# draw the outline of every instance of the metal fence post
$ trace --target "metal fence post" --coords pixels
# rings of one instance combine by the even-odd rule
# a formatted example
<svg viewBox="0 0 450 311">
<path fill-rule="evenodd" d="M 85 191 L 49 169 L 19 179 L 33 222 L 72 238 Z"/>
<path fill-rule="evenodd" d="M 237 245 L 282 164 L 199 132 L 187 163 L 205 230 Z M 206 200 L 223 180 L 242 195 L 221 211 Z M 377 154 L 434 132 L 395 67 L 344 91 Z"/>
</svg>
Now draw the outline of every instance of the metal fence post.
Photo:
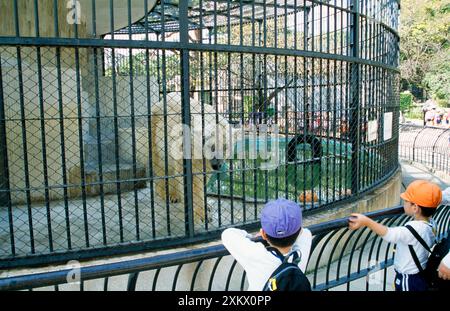
<svg viewBox="0 0 450 311">
<path fill-rule="evenodd" d="M 448 129 L 444 129 L 440 135 L 438 135 L 433 145 L 432 152 L 432 162 L 431 167 L 437 169 L 434 167 L 435 153 L 435 148 L 437 143 L 442 135 L 446 133 L 446 132 L 450 130 Z"/>
<path fill-rule="evenodd" d="M 360 157 L 360 107 L 359 103 L 360 89 L 360 66 L 357 62 L 350 63 L 350 75 L 351 79 L 350 94 L 350 108 L 351 112 L 350 121 L 350 140 L 352 147 L 351 174 L 351 187 L 352 195 L 359 193 L 359 184 L 360 178 L 359 174 L 360 170 L 360 165 L 359 161 Z M 355 58 L 359 58 L 359 0 L 351 0 L 351 14 L 350 37 L 351 56 Z"/>
<path fill-rule="evenodd" d="M 182 79 L 181 84 L 182 108 L 182 123 L 185 129 L 191 129 L 190 101 L 190 81 L 189 50 L 188 46 L 189 42 L 188 7 L 188 1 L 180 1 L 179 8 L 181 56 L 181 75 Z M 190 133 L 183 133 L 183 163 L 184 193 L 185 215 L 185 226 L 186 234 L 190 237 L 194 237 L 194 224 L 193 201 L 193 185 L 192 166 L 191 137 Z"/>
<path fill-rule="evenodd" d="M 415 159 L 415 150 L 416 142 L 418 137 L 421 133 L 421 132 L 425 130 L 426 127 L 423 127 L 416 136 L 413 143 L 413 158 L 412 160 L 414 163 Z"/>
<path fill-rule="evenodd" d="M 9 205 L 9 179 L 8 168 L 7 151 L 6 128 L 6 122 L 4 104 L 3 87 L 1 61 L 1 56 L 0 59 L 0 207 L 5 207 Z"/>
</svg>

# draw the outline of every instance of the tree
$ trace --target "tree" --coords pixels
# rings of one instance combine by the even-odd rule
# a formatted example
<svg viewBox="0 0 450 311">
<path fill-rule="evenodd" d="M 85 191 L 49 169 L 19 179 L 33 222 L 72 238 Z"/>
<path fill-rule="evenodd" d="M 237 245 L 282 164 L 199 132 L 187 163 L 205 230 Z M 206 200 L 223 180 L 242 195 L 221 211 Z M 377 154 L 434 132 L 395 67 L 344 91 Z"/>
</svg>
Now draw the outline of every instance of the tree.
<svg viewBox="0 0 450 311">
<path fill-rule="evenodd" d="M 418 0 L 402 0 L 399 35 L 401 39 L 400 50 L 400 65 L 402 84 L 408 86 L 415 86 L 426 89 L 434 97 L 438 96 L 448 98 L 448 88 L 437 87 L 435 84 L 438 80 L 437 76 L 445 74 L 445 68 L 441 67 L 445 60 L 445 56 L 450 53 L 450 0 L 432 0 L 428 1 Z"/>
</svg>

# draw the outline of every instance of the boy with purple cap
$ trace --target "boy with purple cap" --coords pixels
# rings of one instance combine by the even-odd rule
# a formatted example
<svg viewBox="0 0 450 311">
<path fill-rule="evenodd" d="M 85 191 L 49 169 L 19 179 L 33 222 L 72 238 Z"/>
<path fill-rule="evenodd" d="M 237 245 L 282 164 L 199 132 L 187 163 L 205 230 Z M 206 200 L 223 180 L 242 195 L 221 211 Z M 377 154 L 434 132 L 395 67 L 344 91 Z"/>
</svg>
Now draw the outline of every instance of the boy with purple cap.
<svg viewBox="0 0 450 311">
<path fill-rule="evenodd" d="M 295 202 L 285 199 L 276 199 L 278 200 L 268 202 L 264 207 L 261 213 L 261 227 L 259 235 L 272 247 L 276 249 L 277 253 L 286 256 L 296 251 L 300 256 L 298 264 L 299 268 L 305 273 L 310 251 L 312 239 L 312 233 L 307 229 L 302 227 L 302 212 L 300 206 Z M 280 257 L 266 248 L 263 243 L 252 241 L 253 236 L 249 235 L 245 230 L 241 230 L 234 228 L 228 228 L 222 234 L 222 242 L 229 252 L 244 269 L 246 271 L 249 285 L 248 291 L 261 291 L 265 286 L 270 276 L 282 264 Z"/>
</svg>

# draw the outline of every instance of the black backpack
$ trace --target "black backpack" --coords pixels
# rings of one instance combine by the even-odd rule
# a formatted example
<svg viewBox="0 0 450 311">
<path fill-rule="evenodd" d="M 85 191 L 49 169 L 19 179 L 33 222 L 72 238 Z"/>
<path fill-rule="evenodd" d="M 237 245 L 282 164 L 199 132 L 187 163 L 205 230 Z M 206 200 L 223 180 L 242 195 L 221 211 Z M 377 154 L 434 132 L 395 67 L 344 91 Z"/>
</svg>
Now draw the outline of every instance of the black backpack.
<svg viewBox="0 0 450 311">
<path fill-rule="evenodd" d="M 450 247 L 450 237 L 443 238 L 440 242 L 436 244 L 432 250 L 429 247 L 419 234 L 409 225 L 405 226 L 414 236 L 419 242 L 430 254 L 425 269 L 423 269 L 413 248 L 410 244 L 409 249 L 412 257 L 419 271 L 423 276 L 428 285 L 430 291 L 450 291 L 450 281 L 446 281 L 440 278 L 439 278 L 437 270 L 443 258 L 448 254 Z"/>
<path fill-rule="evenodd" d="M 285 257 L 277 249 L 272 247 L 268 247 L 267 249 L 280 259 L 282 263 L 271 275 L 264 286 L 263 291 L 311 291 L 311 287 L 309 281 L 305 275 L 301 270 L 298 265 L 300 258 L 299 254 L 296 250 Z M 293 256 L 292 263 L 287 261 Z"/>
</svg>

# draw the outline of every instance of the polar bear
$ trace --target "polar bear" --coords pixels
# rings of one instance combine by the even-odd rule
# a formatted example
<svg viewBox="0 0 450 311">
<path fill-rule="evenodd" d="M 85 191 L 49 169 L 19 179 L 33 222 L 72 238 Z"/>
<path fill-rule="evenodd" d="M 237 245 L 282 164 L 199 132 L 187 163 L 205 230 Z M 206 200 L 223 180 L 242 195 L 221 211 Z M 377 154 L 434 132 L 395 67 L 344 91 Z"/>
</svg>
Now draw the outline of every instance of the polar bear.
<svg viewBox="0 0 450 311">
<path fill-rule="evenodd" d="M 219 170 L 225 156 L 227 147 L 226 134 L 229 127 L 227 120 L 217 113 L 213 106 L 204 103 L 202 112 L 202 103 L 190 98 L 191 128 L 182 125 L 182 105 L 180 93 L 168 93 L 166 101 L 162 100 L 152 106 L 152 158 L 153 174 L 155 178 L 155 188 L 157 196 L 164 201 L 168 200 L 171 203 L 184 203 L 183 152 L 183 130 L 191 140 L 191 153 L 193 178 L 192 182 L 193 194 L 194 220 L 197 224 L 199 220 L 205 222 L 205 190 L 204 175 L 208 179 L 215 170 Z"/>
</svg>

